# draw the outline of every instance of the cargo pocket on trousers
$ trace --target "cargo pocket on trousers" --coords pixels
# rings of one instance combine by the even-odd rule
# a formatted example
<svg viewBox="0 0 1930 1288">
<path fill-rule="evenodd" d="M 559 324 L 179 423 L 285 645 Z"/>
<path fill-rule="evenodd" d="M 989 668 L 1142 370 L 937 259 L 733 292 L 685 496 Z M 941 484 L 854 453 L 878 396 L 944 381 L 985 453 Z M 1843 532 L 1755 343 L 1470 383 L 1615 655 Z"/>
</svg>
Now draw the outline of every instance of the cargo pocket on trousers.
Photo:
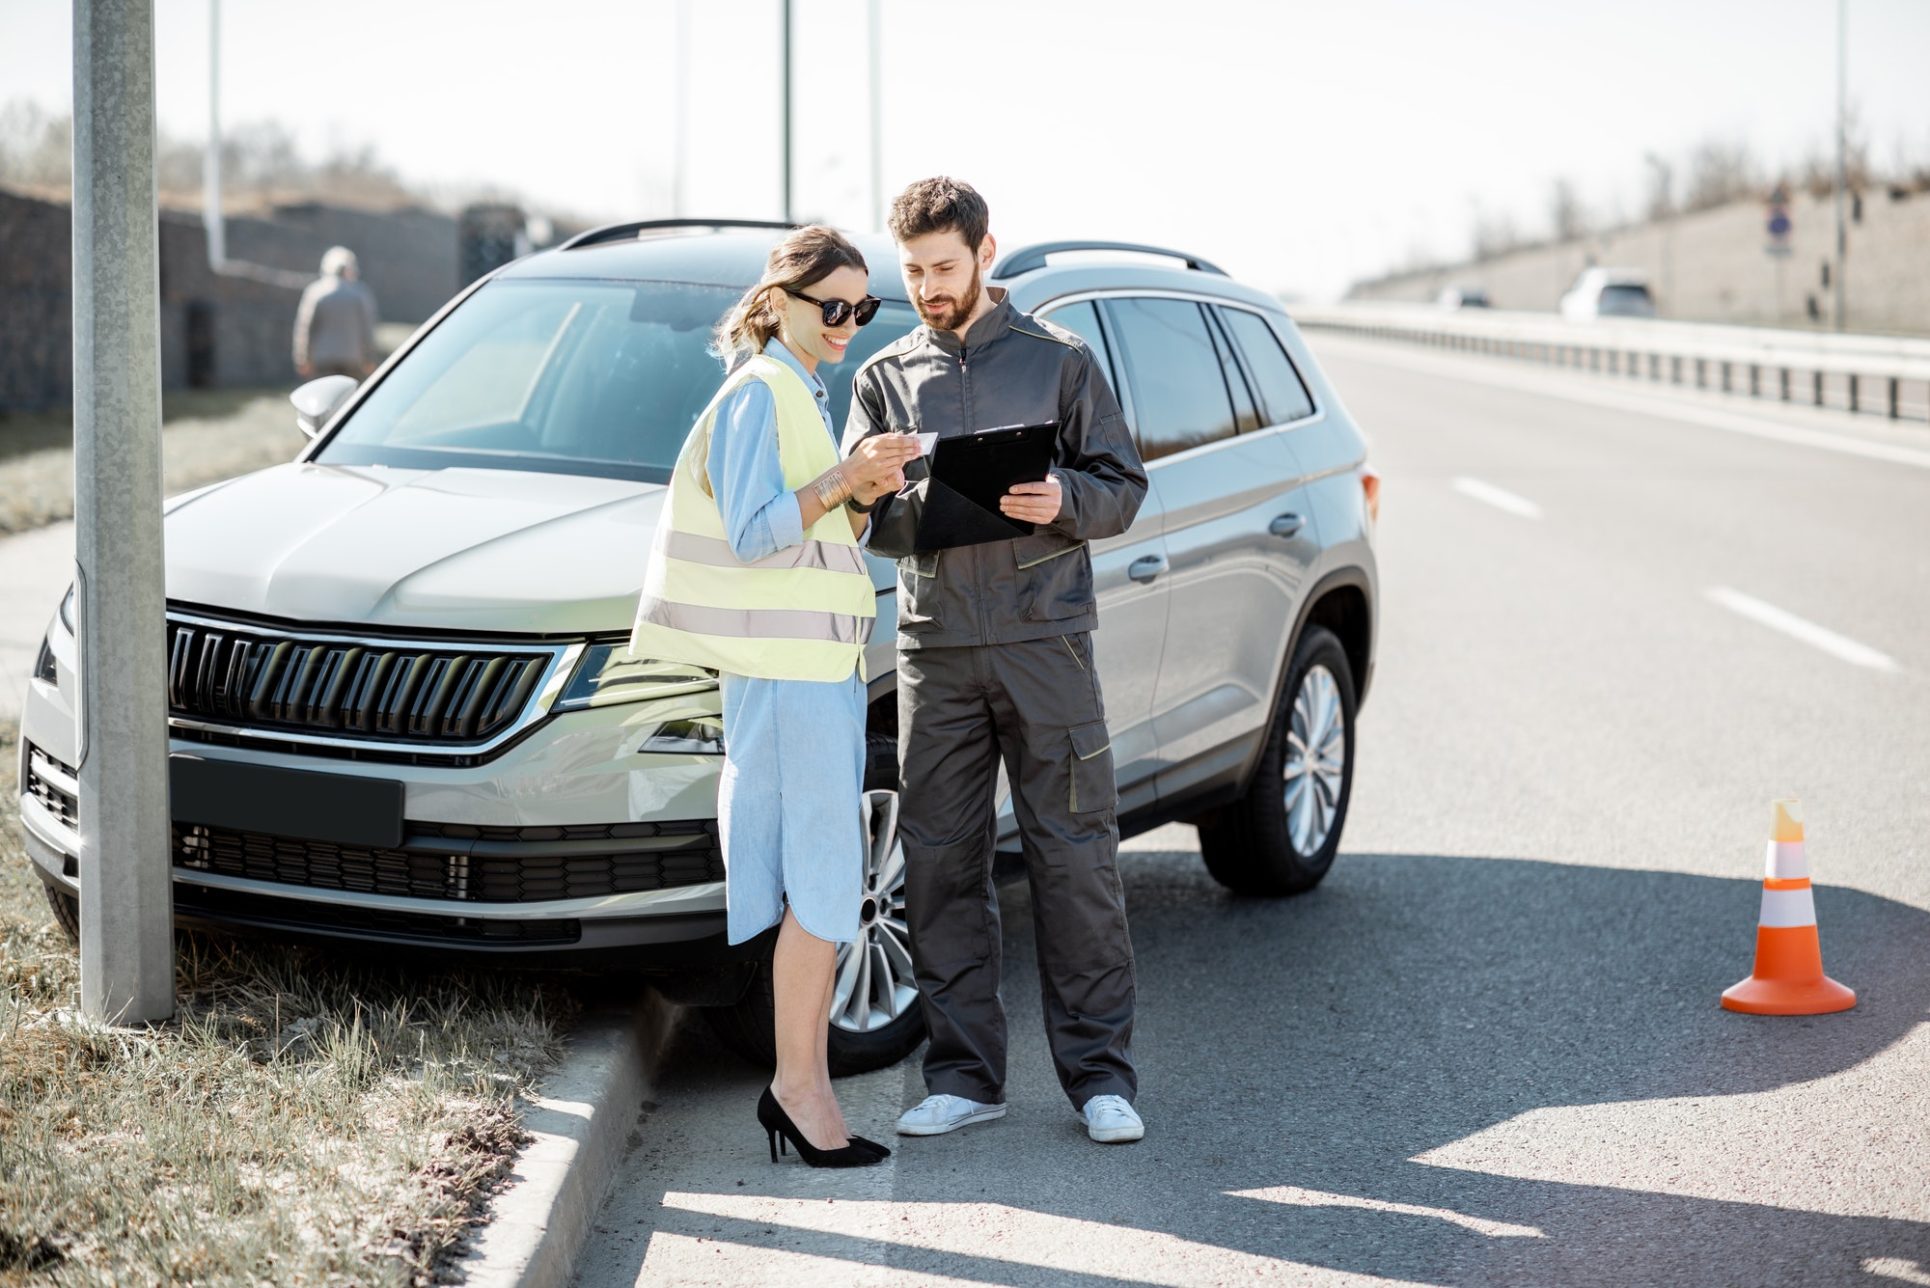
<svg viewBox="0 0 1930 1288">
<path fill-rule="evenodd" d="M 1069 810 L 1074 815 L 1101 813 L 1111 810 L 1116 806 L 1117 795 L 1110 736 L 1104 720 L 1070 727 Z"/>
</svg>

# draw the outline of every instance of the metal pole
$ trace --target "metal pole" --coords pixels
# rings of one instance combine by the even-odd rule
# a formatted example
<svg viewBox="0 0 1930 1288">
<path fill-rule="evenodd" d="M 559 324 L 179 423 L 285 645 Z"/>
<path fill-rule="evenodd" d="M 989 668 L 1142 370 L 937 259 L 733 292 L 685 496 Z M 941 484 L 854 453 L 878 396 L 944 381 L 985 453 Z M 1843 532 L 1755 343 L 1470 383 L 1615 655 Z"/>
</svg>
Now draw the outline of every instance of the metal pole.
<svg viewBox="0 0 1930 1288">
<path fill-rule="evenodd" d="M 89 1016 L 122 1024 L 161 1021 L 173 1013 L 170 830 L 164 685 L 164 564 L 162 551 L 158 222 L 155 165 L 153 0 L 74 0 L 73 235 L 73 318 L 75 491 L 81 710 L 79 714 L 81 1005 Z"/>
<path fill-rule="evenodd" d="M 782 0 L 782 132 L 783 220 L 787 223 L 795 223 L 793 178 L 792 81 L 792 30 L 793 8 L 792 0 Z"/>
<path fill-rule="evenodd" d="M 220 72 L 220 0 L 209 0 L 209 126 L 204 173 L 203 217 L 206 230 L 210 268 L 218 270 L 225 261 L 225 228 L 222 209 L 221 158 L 222 149 L 219 98 Z"/>
<path fill-rule="evenodd" d="M 672 216 L 681 218 L 686 214 L 688 156 L 687 133 L 690 0 L 677 0 L 674 18 L 673 58 L 675 63 L 673 71 L 675 101 L 673 115 L 674 122 L 673 159 Z"/>
<path fill-rule="evenodd" d="M 885 206 L 882 172 L 882 95 L 881 58 L 882 0 L 868 0 L 868 28 L 870 143 L 870 182 L 873 228 L 882 232 L 885 226 Z"/>
<path fill-rule="evenodd" d="M 1845 217 L 1845 201 L 1847 182 L 1847 0 L 1838 0 L 1838 79 L 1837 170 L 1834 199 L 1836 230 L 1836 263 L 1833 281 L 1834 291 L 1834 327 L 1840 332 L 1846 329 L 1846 273 L 1847 237 Z"/>
</svg>

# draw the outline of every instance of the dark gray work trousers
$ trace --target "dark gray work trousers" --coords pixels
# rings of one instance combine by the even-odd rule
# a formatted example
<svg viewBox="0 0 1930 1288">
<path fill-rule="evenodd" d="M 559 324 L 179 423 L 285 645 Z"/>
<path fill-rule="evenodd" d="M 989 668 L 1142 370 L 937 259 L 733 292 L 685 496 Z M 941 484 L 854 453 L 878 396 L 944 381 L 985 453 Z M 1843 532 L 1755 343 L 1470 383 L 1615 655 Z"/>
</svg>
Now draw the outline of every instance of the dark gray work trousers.
<svg viewBox="0 0 1930 1288">
<path fill-rule="evenodd" d="M 1084 633 L 1016 643 L 900 650 L 897 688 L 903 797 L 899 824 L 907 861 L 907 907 L 915 969 L 930 1039 L 923 1070 L 928 1090 L 985 1102 L 1003 1102 L 1007 1051 L 1006 1020 L 999 996 L 1001 928 L 993 875 L 997 765 L 1002 757 L 1011 785 L 1030 885 L 1046 1032 L 1059 1079 L 1076 1108 L 1101 1093 L 1134 1098 L 1137 1082 L 1130 1055 L 1135 999 L 1135 972 L 1117 863 L 1116 783 L 1090 637 Z"/>
</svg>

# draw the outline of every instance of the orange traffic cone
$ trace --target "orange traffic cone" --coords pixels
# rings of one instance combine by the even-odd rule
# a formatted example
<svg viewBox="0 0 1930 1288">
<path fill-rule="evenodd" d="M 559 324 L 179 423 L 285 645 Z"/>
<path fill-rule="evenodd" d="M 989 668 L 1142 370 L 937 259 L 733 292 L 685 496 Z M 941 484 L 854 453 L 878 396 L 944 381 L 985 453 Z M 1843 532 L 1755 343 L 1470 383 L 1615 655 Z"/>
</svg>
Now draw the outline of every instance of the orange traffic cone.
<svg viewBox="0 0 1930 1288">
<path fill-rule="evenodd" d="M 1855 992 L 1824 975 L 1809 872 L 1804 850 L 1804 833 L 1798 800 L 1778 800 L 1772 803 L 1772 837 L 1768 845 L 1753 974 L 1722 993 L 1721 1006 L 1732 1011 L 1770 1015 L 1809 1015 L 1843 1011 L 1855 1006 Z"/>
</svg>

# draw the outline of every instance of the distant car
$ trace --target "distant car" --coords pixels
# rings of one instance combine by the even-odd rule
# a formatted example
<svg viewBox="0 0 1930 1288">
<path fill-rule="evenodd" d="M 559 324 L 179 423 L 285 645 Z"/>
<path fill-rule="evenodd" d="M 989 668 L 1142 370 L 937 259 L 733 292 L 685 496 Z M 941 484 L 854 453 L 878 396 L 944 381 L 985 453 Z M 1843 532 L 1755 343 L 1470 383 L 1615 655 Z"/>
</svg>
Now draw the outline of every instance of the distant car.
<svg viewBox="0 0 1930 1288">
<path fill-rule="evenodd" d="M 1452 286 L 1442 290 L 1437 297 L 1436 302 L 1437 306 L 1446 309 L 1488 308 L 1492 305 L 1485 289 L 1477 286 Z"/>
<path fill-rule="evenodd" d="M 1606 317 L 1652 318 L 1656 316 L 1656 306 L 1645 275 L 1636 270 L 1598 267 L 1585 269 L 1560 301 L 1560 312 L 1566 319 L 1589 320 Z"/>
</svg>

